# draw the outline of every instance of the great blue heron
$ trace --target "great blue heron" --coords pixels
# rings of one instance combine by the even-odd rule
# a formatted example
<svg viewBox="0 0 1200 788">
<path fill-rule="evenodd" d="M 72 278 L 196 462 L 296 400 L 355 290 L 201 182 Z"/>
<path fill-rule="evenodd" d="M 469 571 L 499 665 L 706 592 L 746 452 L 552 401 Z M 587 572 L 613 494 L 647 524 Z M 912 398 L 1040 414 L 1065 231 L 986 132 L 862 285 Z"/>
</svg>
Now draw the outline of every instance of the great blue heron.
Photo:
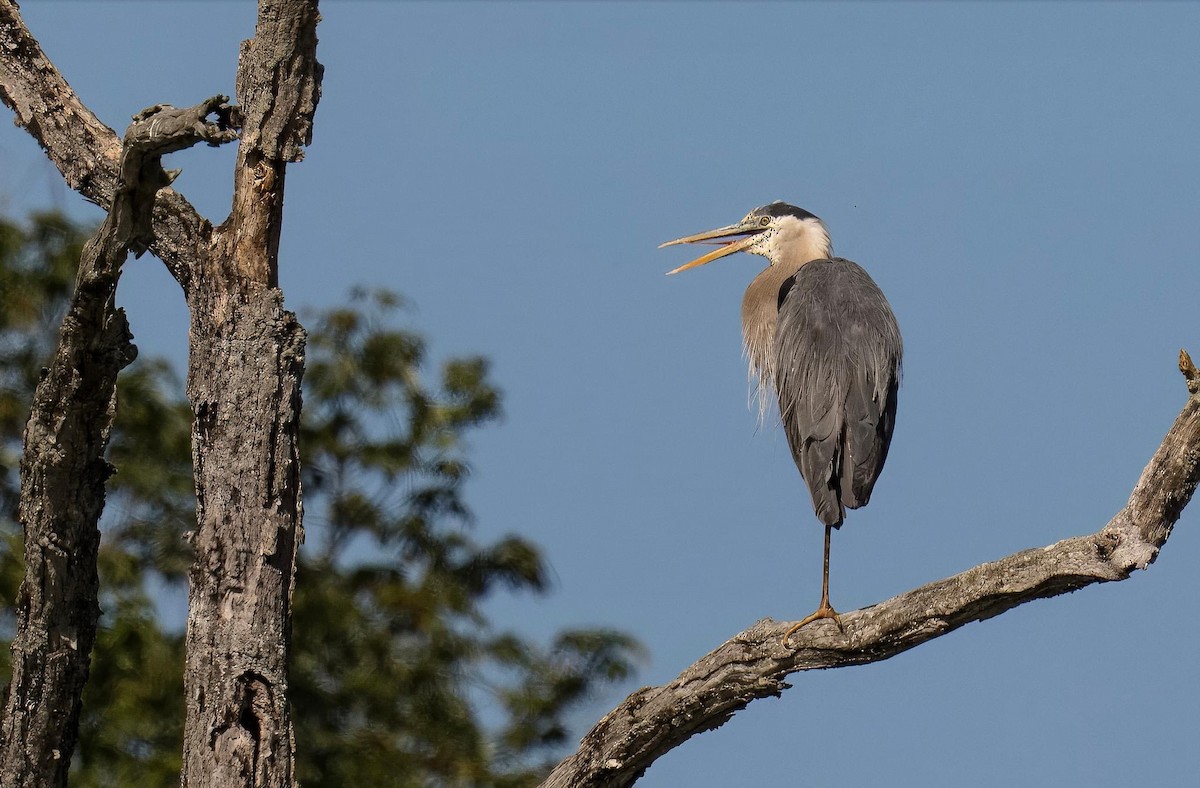
<svg viewBox="0 0 1200 788">
<path fill-rule="evenodd" d="M 751 371 L 758 381 L 762 413 L 769 393 L 774 391 L 792 456 L 810 491 L 815 515 L 825 525 L 824 564 L 821 601 L 816 611 L 788 630 L 782 641 L 811 621 L 829 617 L 841 628 L 841 621 L 828 600 L 830 533 L 844 522 L 845 510 L 866 505 L 886 459 L 894 426 L 903 345 L 897 322 L 884 294 L 863 268 L 849 260 L 833 257 L 829 233 L 820 219 L 806 210 L 778 201 L 754 210 L 738 223 L 670 241 L 661 246 L 707 242 L 720 244 L 718 248 L 670 272 L 676 273 L 740 251 L 765 256 L 770 263 L 748 286 L 742 301 L 743 337 Z"/>
</svg>

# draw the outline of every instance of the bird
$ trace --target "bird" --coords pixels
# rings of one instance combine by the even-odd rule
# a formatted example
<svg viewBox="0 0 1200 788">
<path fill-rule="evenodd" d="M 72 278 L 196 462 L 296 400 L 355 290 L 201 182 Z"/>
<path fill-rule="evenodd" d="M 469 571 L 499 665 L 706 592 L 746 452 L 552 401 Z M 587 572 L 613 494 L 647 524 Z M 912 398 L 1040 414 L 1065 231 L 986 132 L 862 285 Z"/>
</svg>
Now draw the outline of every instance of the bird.
<svg viewBox="0 0 1200 788">
<path fill-rule="evenodd" d="M 744 346 L 752 379 L 757 381 L 761 420 L 769 410 L 769 400 L 773 394 L 793 459 L 811 495 L 813 511 L 825 530 L 822 593 L 818 609 L 785 632 L 784 646 L 798 629 L 818 619 L 830 619 L 843 631 L 841 619 L 828 600 L 831 532 L 843 524 L 847 510 L 866 506 L 885 463 L 893 434 L 902 366 L 903 344 L 898 322 L 882 290 L 859 264 L 833 255 L 830 234 L 820 217 L 781 200 L 754 209 L 738 223 L 665 242 L 659 248 L 681 244 L 714 243 L 718 248 L 667 273 L 677 274 L 740 251 L 765 257 L 769 264 L 748 284 L 741 309 Z"/>
</svg>

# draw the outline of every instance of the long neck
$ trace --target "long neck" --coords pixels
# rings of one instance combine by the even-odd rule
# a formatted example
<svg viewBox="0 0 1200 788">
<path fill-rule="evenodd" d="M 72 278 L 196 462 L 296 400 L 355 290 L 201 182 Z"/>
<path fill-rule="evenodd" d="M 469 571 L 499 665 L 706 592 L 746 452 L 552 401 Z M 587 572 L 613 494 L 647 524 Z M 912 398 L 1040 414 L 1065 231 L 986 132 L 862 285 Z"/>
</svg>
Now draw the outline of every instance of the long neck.
<svg viewBox="0 0 1200 788">
<path fill-rule="evenodd" d="M 757 383 L 760 420 L 764 418 L 776 393 L 776 358 L 774 346 L 779 303 L 778 297 L 781 286 L 804 265 L 812 261 L 832 257 L 831 239 L 823 224 L 816 219 L 804 222 L 801 230 L 774 234 L 760 254 L 767 256 L 771 264 L 757 275 L 745 292 L 742 305 L 742 322 L 745 353 L 748 358 L 750 378 Z"/>
<path fill-rule="evenodd" d="M 785 265 L 770 265 L 758 274 L 745 291 L 742 304 L 742 324 L 745 353 L 748 359 L 751 379 L 757 382 L 760 419 L 764 416 L 776 391 L 774 342 L 778 312 L 778 294 L 783 283 L 799 269 L 801 264 Z"/>
</svg>

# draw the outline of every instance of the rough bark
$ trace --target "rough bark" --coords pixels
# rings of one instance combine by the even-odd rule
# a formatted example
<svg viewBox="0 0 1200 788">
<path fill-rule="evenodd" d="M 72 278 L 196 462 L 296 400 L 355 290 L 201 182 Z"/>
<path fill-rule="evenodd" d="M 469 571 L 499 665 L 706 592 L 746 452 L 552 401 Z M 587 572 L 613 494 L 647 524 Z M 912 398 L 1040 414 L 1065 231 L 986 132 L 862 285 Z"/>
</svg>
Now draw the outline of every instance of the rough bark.
<svg viewBox="0 0 1200 788">
<path fill-rule="evenodd" d="M 156 193 L 152 239 L 139 234 L 182 284 L 193 316 L 188 392 L 195 410 L 194 445 L 199 516 L 189 618 L 184 783 L 188 786 L 293 786 L 291 725 L 286 706 L 288 641 L 295 551 L 302 533 L 296 440 L 304 334 L 275 287 L 285 167 L 309 140 L 322 74 L 315 59 L 317 0 L 262 0 L 255 37 L 243 46 L 237 89 L 245 114 L 230 218 L 216 231 L 168 186 Z M 1200 376 L 1185 358 L 1191 397 L 1139 481 L 1127 505 L 1098 533 L 1019 553 L 843 616 L 844 633 L 828 622 L 813 624 L 782 645 L 786 624 L 763 619 L 707 655 L 668 685 L 636 691 L 585 736 L 577 753 L 561 762 L 544 786 L 619 786 L 632 784 L 657 757 L 699 732 L 717 727 L 754 699 L 780 694 L 795 671 L 863 664 L 888 658 L 975 620 L 984 620 L 1029 601 L 1124 577 L 1152 563 L 1200 478 Z M 101 458 L 112 406 L 111 381 L 132 352 L 123 320 L 110 302 L 117 271 L 97 262 L 100 277 L 79 290 L 87 295 L 64 324 L 62 345 L 40 389 L 28 433 L 40 449 L 29 450 L 22 472 L 29 573 L 44 580 L 22 591 L 20 615 L 26 630 L 14 645 L 14 683 L 6 701 L 0 769 L 9 768 L 8 753 L 19 752 L 15 768 L 49 769 L 42 784 L 62 784 L 95 625 L 95 526 L 108 468 Z M 85 108 L 30 36 L 11 0 L 0 0 L 0 97 L 45 149 L 73 189 L 107 207 L 121 190 L 117 137 Z M 18 747 L 17 736 L 48 742 L 56 735 L 58 747 Z M 56 732 L 33 730 L 39 719 L 55 721 Z M 25 785 L 0 771 L 4 785 Z M 46 495 L 51 487 L 72 493 Z"/>
<path fill-rule="evenodd" d="M 287 664 L 294 562 L 300 537 L 300 487 L 297 445 L 304 334 L 293 314 L 284 311 L 279 290 L 264 288 L 245 295 L 223 296 L 220 303 L 193 304 L 188 396 L 195 410 L 193 445 L 197 492 L 198 529 L 194 537 L 197 559 L 192 569 L 185 676 L 186 708 L 183 784 L 187 786 L 292 786 L 293 733 L 287 706 Z"/>
<path fill-rule="evenodd" d="M 151 218 L 156 192 L 171 179 L 159 164 L 162 155 L 204 139 L 215 144 L 235 138 L 234 132 L 205 122 L 205 116 L 224 101 L 221 96 L 188 111 L 156 106 L 136 116 L 124 139 L 111 212 L 84 249 L 71 302 L 61 327 L 57 349 L 38 385 L 24 437 L 19 515 L 24 531 L 26 572 L 17 599 L 17 625 L 12 647 L 13 671 L 0 722 L 0 784 L 7 786 L 65 786 L 71 754 L 77 740 L 82 691 L 87 681 L 99 615 L 97 564 L 99 533 L 97 526 L 104 505 L 106 481 L 112 470 L 103 458 L 114 411 L 117 374 L 137 355 L 124 313 L 115 307 L 115 294 L 121 266 L 130 251 L 140 254 L 152 239 Z"/>
<path fill-rule="evenodd" d="M 287 662 L 295 552 L 302 532 L 297 444 L 304 333 L 275 288 L 286 163 L 301 159 L 301 147 L 309 142 L 322 71 L 315 58 L 317 0 L 260 0 L 255 38 L 243 44 L 237 83 L 241 112 L 224 107 L 221 121 L 242 126 L 231 216 L 216 230 L 169 186 L 158 193 L 151 224 L 135 223 L 139 249 L 148 245 L 181 284 L 192 315 L 188 392 L 196 416 L 193 433 L 199 524 L 192 537 L 197 554 L 191 580 L 185 687 L 188 697 L 182 782 L 189 786 L 293 786 L 293 733 L 287 707 Z M 25 26 L 13 0 L 0 0 L 0 97 L 45 150 L 71 186 L 102 206 L 110 206 L 121 182 L 116 136 L 90 113 L 44 54 Z"/>
<path fill-rule="evenodd" d="M 0 75 L 0 97 L 15 114 L 17 124 L 23 127 L 38 141 L 70 187 L 85 197 L 105 207 L 111 202 L 120 152 L 120 141 L 115 133 L 86 108 L 47 57 L 20 17 L 17 2 L 2 0 L 0 4 Z"/>
<path fill-rule="evenodd" d="M 0 0 L 0 100 L 13 111 L 17 125 L 24 127 L 39 144 L 62 174 L 67 184 L 87 199 L 108 210 L 116 191 L 121 147 L 121 140 L 85 106 L 60 73 L 47 58 L 19 15 L 17 4 L 11 0 Z M 157 193 L 154 214 L 156 233 L 150 250 L 164 262 L 186 291 L 201 263 L 198 251 L 206 246 L 211 226 L 178 194 L 166 186 Z"/>
<path fill-rule="evenodd" d="M 188 397 L 194 410 L 193 447 L 197 492 L 196 562 L 191 570 L 185 687 L 187 702 L 182 783 L 188 787 L 293 786 L 294 738 L 287 700 L 287 672 L 296 550 L 302 538 L 298 438 L 305 334 L 293 314 L 284 310 L 277 265 L 286 163 L 302 158 L 301 145 L 308 144 L 323 71 L 315 59 L 317 0 L 261 0 L 255 38 L 243 44 L 237 82 L 242 118 L 231 216 L 211 234 L 203 271 L 187 292 L 191 316 Z"/>
<path fill-rule="evenodd" d="M 829 620 L 809 625 L 792 636 L 788 648 L 780 640 L 791 624 L 764 618 L 691 665 L 669 684 L 636 690 L 583 737 L 578 752 L 562 761 L 542 785 L 546 788 L 631 786 L 656 759 L 698 733 L 717 728 L 755 699 L 778 696 L 789 687 L 784 678 L 798 671 L 844 667 L 882 661 L 974 621 L 983 621 L 1032 600 L 1052 597 L 1097 583 L 1122 580 L 1153 562 L 1200 480 L 1200 373 L 1182 350 L 1179 363 L 1188 385 L 1189 399 L 1140 477 L 1126 506 L 1096 533 L 1021 552 L 907 592 L 872 607 L 841 615 L 844 632 Z"/>
</svg>

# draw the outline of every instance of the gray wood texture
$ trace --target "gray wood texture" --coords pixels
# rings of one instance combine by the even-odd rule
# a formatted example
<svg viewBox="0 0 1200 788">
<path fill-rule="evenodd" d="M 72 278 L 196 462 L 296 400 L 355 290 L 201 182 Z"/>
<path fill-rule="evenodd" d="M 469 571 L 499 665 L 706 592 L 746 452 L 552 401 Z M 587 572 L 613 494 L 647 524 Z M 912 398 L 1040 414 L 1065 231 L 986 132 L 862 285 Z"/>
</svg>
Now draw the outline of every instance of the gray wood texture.
<svg viewBox="0 0 1200 788">
<path fill-rule="evenodd" d="M 294 786 L 292 727 L 287 705 L 287 665 L 296 549 L 302 538 L 299 469 L 296 447 L 305 334 L 276 286 L 286 164 L 302 159 L 302 147 L 310 142 L 322 71 L 316 57 L 317 0 L 260 0 L 255 36 L 242 44 L 237 80 L 238 107 L 214 98 L 198 106 L 217 117 L 215 122 L 161 104 L 138 114 L 152 129 L 151 140 L 227 141 L 233 127 L 240 130 L 231 215 L 216 228 L 168 185 L 173 176 L 158 169 L 151 221 L 117 201 L 130 179 L 117 136 L 95 118 L 47 58 L 22 21 L 15 1 L 0 0 L 0 97 L 43 148 L 72 188 L 110 211 L 108 225 L 128 233 L 128 250 L 154 252 L 183 288 L 191 319 L 188 393 L 194 412 L 193 455 L 196 472 L 198 523 L 190 538 L 197 554 L 190 578 L 183 786 Z M 110 376 L 78 384 L 103 408 L 102 438 L 112 415 Z M 35 747 L 61 761 L 64 776 L 74 738 L 57 745 L 46 741 L 4 744 L 31 757 Z M 62 444 L 54 451 L 76 465 L 102 457 L 102 440 L 98 445 Z M 83 682 L 53 678 L 54 689 L 77 706 Z M 94 579 L 77 594 L 95 606 L 94 551 L 82 555 Z M 13 705 L 40 705 L 29 686 L 14 684 Z M 102 504 L 103 477 L 90 481 L 96 517 Z M 95 632 L 92 609 L 91 639 L 73 641 L 85 664 Z M 89 313 L 81 333 L 95 332 L 103 320 Z"/>
<path fill-rule="evenodd" d="M 1200 480 L 1200 375 L 1186 352 L 1181 351 L 1179 365 L 1187 383 L 1188 400 L 1143 472 L 1125 507 L 1097 532 L 1026 550 L 920 587 L 873 606 L 841 615 L 844 633 L 831 620 L 816 622 L 793 634 L 788 648 L 780 640 L 791 623 L 762 619 L 708 653 L 667 685 L 643 688 L 631 694 L 584 736 L 577 752 L 562 761 L 542 784 L 544 788 L 632 785 L 657 758 L 697 734 L 718 727 L 755 699 L 778 696 L 790 686 L 785 677 L 800 671 L 843 667 L 882 661 L 972 622 L 986 620 L 1032 600 L 1052 597 L 1098 583 L 1123 580 L 1154 561 Z"/>
<path fill-rule="evenodd" d="M 213 144 L 236 140 L 236 132 L 205 120 L 226 98 L 219 96 L 184 111 L 158 105 L 136 115 L 123 140 L 116 184 L 108 216 L 84 247 L 71 300 L 62 323 L 56 350 L 38 385 L 25 433 L 18 518 L 24 530 L 26 572 L 18 595 L 13 646 L 13 671 L 0 720 L 0 785 L 16 786 L 65 786 L 70 757 L 77 740 L 82 691 L 87 681 L 99 617 L 97 559 L 100 537 L 97 525 L 105 502 L 105 482 L 113 470 L 103 458 L 116 405 L 116 375 L 137 356 L 124 312 L 114 305 L 121 266 L 131 251 L 141 255 L 152 238 L 151 215 L 158 190 L 170 183 L 170 175 L 161 168 L 161 156 L 204 140 Z"/>
</svg>

